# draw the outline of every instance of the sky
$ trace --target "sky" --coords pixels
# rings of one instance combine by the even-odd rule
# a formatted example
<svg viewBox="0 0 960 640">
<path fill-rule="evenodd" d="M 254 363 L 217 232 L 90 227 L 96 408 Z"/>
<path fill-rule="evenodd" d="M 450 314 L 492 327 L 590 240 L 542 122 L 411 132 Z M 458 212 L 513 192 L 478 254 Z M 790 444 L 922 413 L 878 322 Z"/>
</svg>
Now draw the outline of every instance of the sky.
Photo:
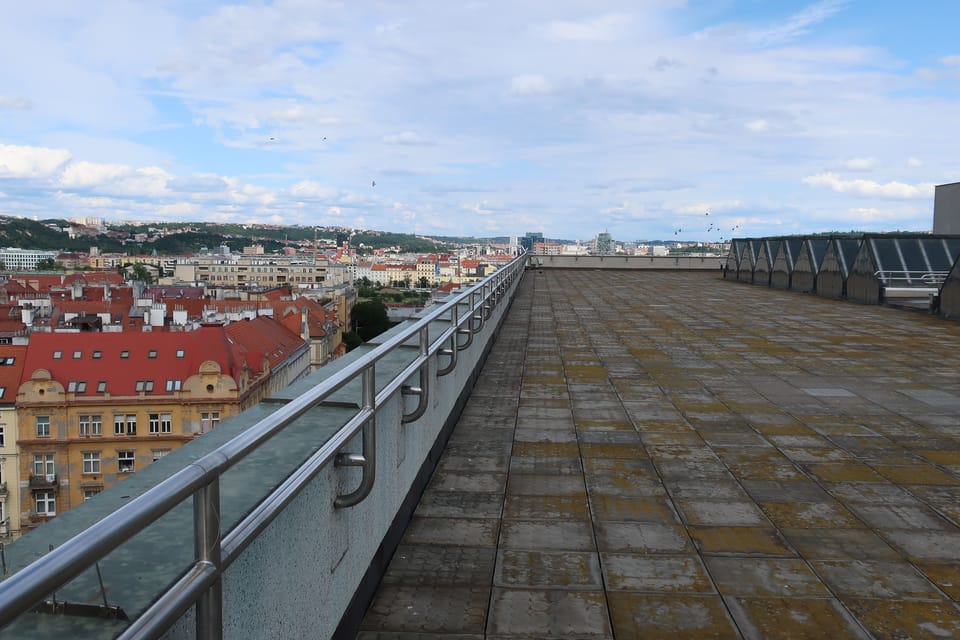
<svg viewBox="0 0 960 640">
<path fill-rule="evenodd" d="M 110 221 L 189 221 L 340 226 L 437 236 L 511 236 L 540 231 L 548 238 L 586 240 L 608 231 L 616 240 L 699 240 L 831 231 L 926 231 L 932 227 L 934 185 L 960 181 L 960 2 L 929 0 L 920 6 L 898 0 L 475 0 L 334 1 L 282 0 L 233 4 L 199 0 L 73 2 L 68 0 L 0 1 L 0 214 L 42 219 L 90 216 Z"/>
</svg>

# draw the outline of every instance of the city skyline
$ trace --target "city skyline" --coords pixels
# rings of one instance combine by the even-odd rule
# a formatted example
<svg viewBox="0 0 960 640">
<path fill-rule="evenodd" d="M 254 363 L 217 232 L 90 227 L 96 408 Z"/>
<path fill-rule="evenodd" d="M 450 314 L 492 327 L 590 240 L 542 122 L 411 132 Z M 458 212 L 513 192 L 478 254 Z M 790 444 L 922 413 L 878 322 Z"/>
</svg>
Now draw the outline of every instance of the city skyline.
<svg viewBox="0 0 960 640">
<path fill-rule="evenodd" d="M 19 63 L 0 68 L 0 214 L 42 218 L 92 216 L 106 219 L 336 225 L 431 235 L 514 236 L 537 230 L 547 237 L 588 240 L 604 229 L 618 239 L 647 238 L 718 241 L 722 238 L 849 230 L 882 231 L 931 229 L 934 185 L 960 180 L 951 116 L 960 105 L 960 50 L 951 32 L 960 8 L 946 1 L 927 4 L 924 13 L 898 3 L 829 0 L 798 2 L 566 2 L 537 5 L 498 2 L 373 4 L 290 1 L 246 4 L 196 3 L 9 6 L 0 29 L 0 54 Z"/>
</svg>

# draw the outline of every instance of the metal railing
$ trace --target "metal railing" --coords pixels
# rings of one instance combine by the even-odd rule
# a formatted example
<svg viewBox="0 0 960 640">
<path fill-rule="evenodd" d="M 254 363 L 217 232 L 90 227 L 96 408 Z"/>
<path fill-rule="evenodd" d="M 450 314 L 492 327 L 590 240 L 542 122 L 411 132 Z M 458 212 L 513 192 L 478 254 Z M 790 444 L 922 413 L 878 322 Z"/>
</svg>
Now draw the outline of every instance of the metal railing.
<svg viewBox="0 0 960 640">
<path fill-rule="evenodd" d="M 916 270 L 912 271 L 898 270 L 879 270 L 874 273 L 874 276 L 886 284 L 914 284 L 928 287 L 941 285 L 949 275 L 949 271 L 936 271 Z"/>
<path fill-rule="evenodd" d="M 198 459 L 0 583 L 0 629 L 43 602 L 47 596 L 94 565 L 121 544 L 190 498 L 193 502 L 194 561 L 118 638 L 158 638 L 194 604 L 196 608 L 196 638 L 215 639 L 223 637 L 221 576 L 228 567 L 326 465 L 361 467 L 360 485 L 349 494 L 334 497 L 338 509 L 356 505 L 368 495 L 375 481 L 375 424 L 378 408 L 395 393 L 417 398 L 417 408 L 401 417 L 404 423 L 415 421 L 425 412 L 429 398 L 429 358 L 448 359 L 434 374 L 444 377 L 456 367 L 458 351 L 466 350 L 496 305 L 508 298 L 525 265 L 524 254 L 434 309 L 348 365 L 211 452 Z M 357 413 L 228 532 L 220 531 L 220 477 L 231 467 L 356 378 L 361 381 L 361 405 Z M 375 385 L 376 363 L 416 338 L 418 355 L 378 392 Z M 450 326 L 430 341 L 428 328 L 433 321 L 448 322 Z M 357 433 L 362 433 L 362 453 L 349 453 L 344 450 Z M 413 375 L 419 375 L 416 387 L 405 384 Z M 466 314 L 460 315 L 460 306 L 466 306 Z"/>
</svg>

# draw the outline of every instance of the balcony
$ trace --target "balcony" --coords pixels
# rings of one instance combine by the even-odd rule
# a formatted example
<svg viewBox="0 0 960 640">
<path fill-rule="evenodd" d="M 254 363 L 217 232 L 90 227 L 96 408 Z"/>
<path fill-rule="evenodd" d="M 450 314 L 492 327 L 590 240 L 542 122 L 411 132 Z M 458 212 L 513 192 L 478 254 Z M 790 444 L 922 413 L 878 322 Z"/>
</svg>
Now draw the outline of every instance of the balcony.
<svg viewBox="0 0 960 640">
<path fill-rule="evenodd" d="M 367 433 L 354 418 L 368 403 L 343 393 L 305 410 L 297 398 L 324 395 L 335 378 L 352 374 L 361 360 L 338 361 L 278 401 L 227 422 L 206 436 L 125 481 L 122 493 L 135 499 L 120 514 L 144 507 L 135 498 L 162 477 L 224 444 L 236 435 L 253 438 L 250 420 L 302 409 L 287 440 L 219 483 L 222 534 L 219 583 L 205 565 L 194 568 L 191 534 L 205 498 L 171 511 L 139 535 L 95 529 L 89 543 L 113 552 L 102 564 L 105 582 L 135 623 L 22 616 L 8 630 L 37 638 L 36 624 L 85 637 L 137 637 L 156 597 L 182 597 L 198 581 L 222 599 L 222 628 L 197 627 L 196 620 L 214 620 L 202 606 L 186 612 L 193 600 L 170 608 L 171 637 L 265 638 L 282 626 L 291 637 L 684 637 L 917 637 L 959 635 L 957 549 L 960 544 L 960 443 L 956 378 L 960 325 L 914 313 L 846 303 L 727 281 L 712 272 L 579 271 L 544 268 L 526 272 L 507 313 L 497 304 L 444 377 L 449 355 L 430 358 L 426 414 L 403 422 L 424 387 L 413 366 L 423 343 L 410 340 L 364 377 L 375 389 L 376 429 Z M 14 546 L 18 558 L 45 555 L 48 544 L 63 544 L 47 556 L 67 567 L 71 528 L 57 520 Z M 109 515 L 97 509 L 126 502 L 114 489 L 76 510 L 73 528 Z M 265 523 L 259 505 L 238 508 L 240 495 L 265 486 L 266 502 L 280 506 L 274 520 Z M 29 584 L 15 575 L 0 585 L 2 611 Z M 58 599 L 97 592 L 95 582 L 57 588 Z M 323 421 L 334 413 L 356 426 L 349 436 Z M 322 430 L 345 445 L 308 447 Z M 364 485 L 370 488 L 365 499 L 349 507 L 342 500 Z M 371 483 L 361 470 L 375 446 L 376 470 Z M 336 446 L 339 464 L 310 465 Z M 121 569 L 132 561 L 145 569 L 135 580 Z M 253 543 L 238 551 L 238 532 L 253 532 Z M 458 396 L 447 419 L 433 410 Z M 307 482 L 296 496 L 286 482 L 297 477 Z M 141 596 L 131 588 L 139 583 L 155 590 Z M 129 541 L 115 551 L 110 534 Z M 407 384 L 389 389 L 398 374 Z M 378 346 L 357 358 L 375 357 Z M 462 347 L 469 336 L 454 332 Z"/>
<path fill-rule="evenodd" d="M 56 474 L 36 475 L 31 474 L 29 477 L 29 487 L 33 489 L 52 488 L 56 488 L 58 485 L 58 479 Z"/>
<path fill-rule="evenodd" d="M 8 492 L 7 489 L 7 483 L 5 482 L 0 482 L 0 496 L 6 496 Z"/>
</svg>

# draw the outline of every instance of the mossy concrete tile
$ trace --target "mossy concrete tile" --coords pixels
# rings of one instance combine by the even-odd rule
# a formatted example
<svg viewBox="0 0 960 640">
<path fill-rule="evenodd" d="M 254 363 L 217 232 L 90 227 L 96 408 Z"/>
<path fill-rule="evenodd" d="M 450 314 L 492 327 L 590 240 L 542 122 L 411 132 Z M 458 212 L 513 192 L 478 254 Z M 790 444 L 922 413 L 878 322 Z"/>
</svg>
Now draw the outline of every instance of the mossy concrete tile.
<svg viewBox="0 0 960 640">
<path fill-rule="evenodd" d="M 577 442 L 577 436 L 575 430 L 571 427 L 562 429 L 552 428 L 530 428 L 518 427 L 513 435 L 515 441 L 519 442 L 542 443 L 573 443 Z"/>
<path fill-rule="evenodd" d="M 596 590 L 603 588 L 600 570 L 599 557 L 596 552 L 560 551 L 544 551 L 501 549 L 497 555 L 496 568 L 492 583 L 498 587 L 574 590 Z"/>
<path fill-rule="evenodd" d="M 903 557 L 874 532 L 864 528 L 837 529 L 788 528 L 780 528 L 781 533 L 786 539 L 805 559 L 849 559 L 881 561 L 899 559 Z"/>
<path fill-rule="evenodd" d="M 809 463 L 802 465 L 805 470 L 818 480 L 825 482 L 872 482 L 883 483 L 888 481 L 867 465 L 854 462 L 847 463 Z"/>
<path fill-rule="evenodd" d="M 585 640 L 596 638 L 612 638 L 604 591 L 573 591 L 494 588 L 491 599 L 489 615 L 486 626 L 487 638 L 491 640 L 502 638 L 580 638 Z"/>
<path fill-rule="evenodd" d="M 503 510 L 503 517 L 513 519 L 545 519 L 590 520 L 589 506 L 585 497 L 560 496 L 509 495 L 506 498 Z"/>
<path fill-rule="evenodd" d="M 413 587 L 398 585 L 383 585 L 376 594 L 361 625 L 361 630 L 372 630 L 397 632 L 460 633 L 483 633 L 491 590 L 490 585 L 480 588 L 443 586 L 439 587 Z"/>
<path fill-rule="evenodd" d="M 423 495 L 415 513 L 419 516 L 436 517 L 467 517 L 484 518 L 499 517 L 501 512 L 504 499 L 501 493 L 451 492 L 428 492 Z"/>
<path fill-rule="evenodd" d="M 495 547 L 497 543 L 498 533 L 500 526 L 499 518 L 451 518 L 414 516 L 407 526 L 403 539 L 403 544 L 446 545 L 460 545 L 476 547 Z"/>
<path fill-rule="evenodd" d="M 927 507 L 922 503 L 917 501 L 912 504 L 896 504 L 892 505 L 878 504 L 851 503 L 850 508 L 857 516 L 871 527 L 878 529 L 915 529 L 951 531 L 956 529 L 955 525 L 946 520 L 935 511 Z"/>
<path fill-rule="evenodd" d="M 582 463 L 585 473 L 589 475 L 619 475 L 642 476 L 654 478 L 658 478 L 657 470 L 652 462 L 647 459 L 618 459 L 596 458 L 584 458 Z"/>
<path fill-rule="evenodd" d="M 613 553 L 600 553 L 607 591 L 626 591 L 688 593 L 716 593 L 701 560 L 696 556 L 683 556 Z"/>
<path fill-rule="evenodd" d="M 767 597 L 762 598 L 740 597 L 724 597 L 726 604 L 744 638 L 748 640 L 818 640 L 835 639 L 866 640 L 870 638 L 838 601 L 831 599 L 822 599 Z"/>
<path fill-rule="evenodd" d="M 699 434 L 690 427 L 685 425 L 667 425 L 663 423 L 652 424 L 645 422 L 638 424 L 637 428 L 645 445 L 663 445 L 696 446 L 702 445 L 703 441 Z"/>
<path fill-rule="evenodd" d="M 442 456 L 435 472 L 445 472 L 449 471 L 456 472 L 506 472 L 510 464 L 510 457 L 508 453 L 495 456 L 464 456 L 464 455 L 451 454 Z"/>
<path fill-rule="evenodd" d="M 941 450 L 920 450 L 915 453 L 934 463 L 938 464 L 955 466 L 960 465 L 960 450 L 945 451 Z M 960 484 L 960 482 L 954 482 L 953 484 Z"/>
<path fill-rule="evenodd" d="M 705 481 L 728 480 L 732 479 L 731 471 L 719 460 L 694 461 L 678 460 L 669 460 L 665 461 L 657 461 L 656 465 L 664 479 L 699 479 Z"/>
<path fill-rule="evenodd" d="M 787 545 L 776 529 L 767 527 L 744 527 L 740 526 L 712 527 L 692 526 L 687 528 L 701 554 L 719 555 L 796 557 L 796 553 Z"/>
<path fill-rule="evenodd" d="M 629 419 L 611 420 L 598 420 L 582 416 L 578 416 L 574 421 L 576 428 L 581 431 L 598 432 L 610 431 L 611 432 L 621 432 L 636 433 L 633 423 Z"/>
<path fill-rule="evenodd" d="M 501 524 L 499 546 L 503 549 L 558 550 L 591 551 L 596 548 L 593 529 L 590 522 L 574 520 L 570 521 L 518 520 L 504 519 Z"/>
<path fill-rule="evenodd" d="M 580 453 L 583 458 L 624 459 L 643 459 L 648 457 L 647 451 L 643 445 L 639 443 L 593 443 L 580 441 Z"/>
<path fill-rule="evenodd" d="M 500 473 L 443 470 L 434 473 L 428 486 L 428 491 L 444 492 L 448 491 L 494 493 L 503 492 L 506 484 L 507 473 Z"/>
<path fill-rule="evenodd" d="M 694 550 L 684 526 L 649 522 L 612 522 L 598 521 L 594 523 L 596 538 L 596 546 L 602 552 L 625 552 L 659 554 L 691 554 Z"/>
<path fill-rule="evenodd" d="M 879 640 L 895 640 L 921 638 L 955 638 L 960 636 L 960 615 L 955 604 L 947 602 L 934 602 L 899 600 L 853 599 L 844 599 L 844 604 L 872 635 Z"/>
<path fill-rule="evenodd" d="M 755 446 L 747 447 L 718 446 L 720 447 L 714 447 L 714 451 L 719 458 L 726 463 L 730 464 L 749 463 L 756 463 L 789 465 L 793 464 L 790 460 L 777 449 L 772 447 L 757 447 Z"/>
<path fill-rule="evenodd" d="M 657 462 L 666 461 L 691 461 L 695 462 L 704 461 L 710 461 L 715 462 L 720 460 L 715 452 L 708 446 L 704 444 L 699 446 L 665 445 L 647 445 L 647 450 L 650 457 Z"/>
<path fill-rule="evenodd" d="M 578 444 L 575 442 L 557 443 L 541 442 L 522 442 L 518 441 L 513 443 L 512 455 L 520 457 L 579 457 L 579 452 Z"/>
<path fill-rule="evenodd" d="M 751 498 L 759 502 L 827 502 L 832 500 L 824 489 L 816 483 L 808 480 L 785 481 L 743 480 L 742 485 Z"/>
<path fill-rule="evenodd" d="M 583 444 L 604 445 L 621 445 L 642 446 L 642 441 L 640 435 L 634 430 L 606 430 L 591 428 L 578 428 L 576 432 L 581 445 L 581 451 L 583 451 Z M 645 452 L 633 457 L 647 457 Z"/>
<path fill-rule="evenodd" d="M 942 564 L 938 564 L 923 562 L 916 565 L 919 570 L 931 581 L 935 584 L 949 597 L 955 601 L 960 601 L 960 563 L 956 562 Z"/>
<path fill-rule="evenodd" d="M 712 500 L 690 499 L 676 499 L 675 503 L 682 513 L 684 522 L 689 525 L 720 526 L 770 526 L 764 514 L 751 500 Z"/>
<path fill-rule="evenodd" d="M 796 559 L 714 556 L 705 556 L 704 560 L 711 575 L 721 593 L 726 595 L 753 596 L 822 597 L 830 595 L 821 580 L 812 572 L 804 561 Z"/>
<path fill-rule="evenodd" d="M 527 474 L 560 476 L 569 475 L 579 475 L 583 474 L 581 458 L 577 457 L 548 457 L 526 456 L 513 456 L 509 461 L 509 470 L 511 474 Z"/>
<path fill-rule="evenodd" d="M 829 497 L 827 502 L 760 502 L 759 506 L 767 516 L 777 527 L 804 528 L 863 528 L 863 523 L 841 504 Z"/>
<path fill-rule="evenodd" d="M 642 638 L 646 640 L 735 640 L 741 638 L 720 597 L 705 595 L 668 595 L 622 592 L 612 592 L 607 595 L 614 632 L 617 638 Z"/>
<path fill-rule="evenodd" d="M 744 480 L 787 481 L 806 480 L 810 479 L 796 466 L 788 461 L 783 463 L 752 462 L 740 463 L 728 463 L 729 470 L 737 479 Z"/>
<path fill-rule="evenodd" d="M 489 585 L 493 574 L 497 552 L 494 548 L 480 547 L 400 544 L 397 548 L 382 579 L 383 584 L 410 586 L 473 586 L 480 587 Z"/>
<path fill-rule="evenodd" d="M 587 490 L 592 494 L 599 494 L 629 496 L 661 496 L 666 495 L 666 489 L 661 481 L 656 476 L 640 475 L 616 475 L 603 473 L 605 474 L 587 474 L 586 479 Z"/>
<path fill-rule="evenodd" d="M 593 492 L 590 496 L 591 512 L 595 521 L 657 522 L 667 524 L 679 523 L 679 518 L 669 499 L 658 497 L 642 497 L 598 494 Z"/>
<path fill-rule="evenodd" d="M 878 533 L 892 545 L 912 559 L 922 561 L 952 561 L 956 560 L 960 546 L 960 531 L 933 531 L 892 529 L 894 530 L 878 530 Z"/>
<path fill-rule="evenodd" d="M 715 480 L 707 483 L 701 480 L 694 480 L 671 478 L 664 483 L 674 499 L 738 500 L 749 500 L 750 497 L 740 484 L 731 479 L 727 480 Z"/>
<path fill-rule="evenodd" d="M 841 597 L 896 599 L 943 600 L 943 596 L 928 579 L 907 562 L 848 560 L 824 560 L 811 562 L 811 566 L 833 593 Z"/>
<path fill-rule="evenodd" d="M 916 498 L 903 488 L 889 482 L 882 483 L 866 482 L 843 482 L 841 483 L 824 483 L 824 487 L 831 495 L 845 503 L 860 503 L 893 505 L 900 504 L 908 505 L 916 503 Z"/>
<path fill-rule="evenodd" d="M 508 495 L 566 496 L 586 498 L 586 491 L 583 477 L 578 475 L 542 475 L 514 473 L 510 475 L 506 490 Z"/>
<path fill-rule="evenodd" d="M 899 484 L 949 485 L 960 486 L 960 479 L 932 465 L 882 465 L 874 464 L 873 467 L 880 475 L 889 480 Z"/>
</svg>

